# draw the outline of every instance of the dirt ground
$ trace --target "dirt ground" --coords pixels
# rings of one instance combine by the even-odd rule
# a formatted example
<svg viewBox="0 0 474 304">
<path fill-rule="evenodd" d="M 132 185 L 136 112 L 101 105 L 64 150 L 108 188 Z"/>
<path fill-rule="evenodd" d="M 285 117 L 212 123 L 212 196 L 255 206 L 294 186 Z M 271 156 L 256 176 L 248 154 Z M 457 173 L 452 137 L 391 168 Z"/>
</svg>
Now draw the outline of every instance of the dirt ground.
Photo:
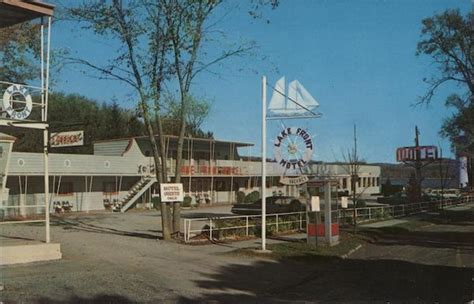
<svg viewBox="0 0 474 304">
<path fill-rule="evenodd" d="M 227 254 L 237 248 L 258 247 L 258 240 L 232 243 L 195 246 L 157 240 L 160 233 L 159 213 L 155 212 L 106 213 L 71 215 L 54 218 L 52 225 L 52 241 L 61 243 L 63 259 L 59 261 L 0 267 L 0 283 L 4 285 L 0 293 L 0 301 L 7 303 L 134 303 L 180 302 L 245 303 L 251 302 L 278 303 L 369 303 L 463 303 L 473 299 L 474 267 L 474 208 L 461 208 L 447 212 L 424 215 L 395 226 L 363 229 L 360 234 L 364 241 L 363 246 L 347 258 L 324 256 L 308 259 L 301 257 L 278 259 Z M 0 225 L 0 237 L 42 238 L 45 230 L 42 225 Z M 198 213 L 228 214 L 229 206 L 186 211 L 184 216 L 194 216 Z"/>
</svg>

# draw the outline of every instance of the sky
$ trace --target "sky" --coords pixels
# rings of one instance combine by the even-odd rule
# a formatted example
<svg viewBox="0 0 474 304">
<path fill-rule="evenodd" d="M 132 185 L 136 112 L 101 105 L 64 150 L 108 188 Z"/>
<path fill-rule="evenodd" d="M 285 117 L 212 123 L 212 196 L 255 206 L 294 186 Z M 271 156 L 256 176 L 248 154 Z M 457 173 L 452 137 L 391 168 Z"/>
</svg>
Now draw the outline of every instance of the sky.
<svg viewBox="0 0 474 304">
<path fill-rule="evenodd" d="M 368 162 L 395 162 L 395 151 L 397 147 L 414 145 L 414 125 L 420 127 L 420 145 L 436 145 L 442 147 L 444 156 L 452 156 L 448 140 L 439 137 L 442 121 L 453 113 L 443 105 L 445 98 L 452 93 L 462 93 L 461 89 L 453 85 L 442 86 L 429 106 L 414 106 L 428 88 L 422 79 L 438 73 L 428 56 L 416 56 L 416 46 L 420 38 L 421 20 L 452 8 L 459 8 L 464 15 L 471 9 L 472 1 L 440 0 L 386 0 L 333 1 L 311 0 L 281 0 L 276 10 L 264 9 L 260 19 L 251 18 L 242 2 L 234 0 L 217 12 L 214 29 L 225 34 L 217 44 L 204 45 L 210 59 L 222 47 L 242 40 L 255 42 L 259 48 L 251 55 L 226 61 L 197 77 L 192 85 L 192 94 L 209 99 L 212 103 L 211 113 L 202 128 L 213 132 L 216 139 L 252 143 L 254 147 L 241 150 L 241 154 L 261 155 L 261 78 L 264 74 L 272 86 L 282 75 L 289 81 L 297 78 L 320 104 L 318 110 L 323 116 L 318 119 L 285 121 L 284 125 L 306 128 L 313 137 L 314 152 L 313 159 L 324 161 L 343 161 L 343 153 L 353 146 L 353 125 L 357 126 L 358 149 L 360 157 Z M 55 78 L 54 90 L 81 94 L 102 102 L 111 102 L 114 97 L 123 107 L 133 107 L 133 90 L 118 82 L 97 80 L 83 73 L 79 67 L 67 66 Z M 75 23 L 57 23 L 53 28 L 52 48 L 67 48 L 73 54 L 99 62 L 105 61 L 116 48 L 117 44 L 83 31 Z M 281 128 L 281 121 L 269 121 L 267 129 L 267 157 L 273 157 L 271 145 Z M 174 90 L 172 83 L 167 88 Z"/>
</svg>

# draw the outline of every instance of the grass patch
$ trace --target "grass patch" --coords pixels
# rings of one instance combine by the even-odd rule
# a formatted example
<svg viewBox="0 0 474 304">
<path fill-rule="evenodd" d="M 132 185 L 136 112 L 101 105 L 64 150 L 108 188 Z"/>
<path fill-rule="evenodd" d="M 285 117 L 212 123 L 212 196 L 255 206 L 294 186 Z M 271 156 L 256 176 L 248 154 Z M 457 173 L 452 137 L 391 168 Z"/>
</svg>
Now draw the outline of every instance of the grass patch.
<svg viewBox="0 0 474 304">
<path fill-rule="evenodd" d="M 279 260 L 287 259 L 300 260 L 315 260 L 321 257 L 334 256 L 341 257 L 363 243 L 363 240 L 357 236 L 347 233 L 343 233 L 340 237 L 340 244 L 333 246 L 317 246 L 303 242 L 286 242 L 268 245 L 267 248 L 272 252 L 268 253 L 262 253 L 253 249 L 238 249 L 231 252 L 229 254 L 233 255 L 253 257 L 261 257 Z"/>
</svg>

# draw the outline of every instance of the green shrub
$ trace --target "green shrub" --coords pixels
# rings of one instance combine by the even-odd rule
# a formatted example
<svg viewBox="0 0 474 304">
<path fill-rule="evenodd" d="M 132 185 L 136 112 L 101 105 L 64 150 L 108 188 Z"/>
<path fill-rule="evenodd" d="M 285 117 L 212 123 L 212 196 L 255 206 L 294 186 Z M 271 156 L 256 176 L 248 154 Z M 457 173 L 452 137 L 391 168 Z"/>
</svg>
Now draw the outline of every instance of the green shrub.
<svg viewBox="0 0 474 304">
<path fill-rule="evenodd" d="M 183 207 L 189 207 L 191 206 L 192 198 L 189 196 L 185 196 L 182 204 Z"/>
<path fill-rule="evenodd" d="M 297 199 L 293 199 L 290 203 L 290 212 L 296 212 L 303 211 L 305 210 L 305 206 Z"/>
<path fill-rule="evenodd" d="M 236 196 L 237 202 L 238 203 L 244 203 L 245 201 L 246 194 L 242 191 L 238 191 L 237 194 L 237 198 Z"/>
<path fill-rule="evenodd" d="M 151 201 L 153 208 L 158 209 L 160 208 L 161 198 L 159 197 L 153 197 L 151 200 Z"/>
<path fill-rule="evenodd" d="M 260 198 L 260 194 L 259 191 L 254 191 L 250 193 L 245 197 L 244 203 L 251 203 L 255 202 Z"/>
</svg>

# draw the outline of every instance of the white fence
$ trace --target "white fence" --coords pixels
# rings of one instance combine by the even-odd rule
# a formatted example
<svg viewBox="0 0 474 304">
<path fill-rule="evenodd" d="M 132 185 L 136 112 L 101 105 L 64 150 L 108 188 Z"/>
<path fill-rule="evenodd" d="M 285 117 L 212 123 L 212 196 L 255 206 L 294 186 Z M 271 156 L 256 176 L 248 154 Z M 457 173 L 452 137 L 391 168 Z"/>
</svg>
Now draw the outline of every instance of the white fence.
<svg viewBox="0 0 474 304">
<path fill-rule="evenodd" d="M 228 234 L 232 236 L 247 237 L 260 234 L 261 215 L 238 215 L 236 216 L 189 218 L 183 219 L 184 241 L 187 243 L 196 240 L 208 239 L 210 240 L 227 238 Z M 396 205 L 357 208 L 356 213 L 357 223 L 361 223 L 371 221 L 378 221 L 410 215 L 452 207 L 463 204 L 474 203 L 474 196 L 467 196 L 456 199 L 446 199 L 438 201 Z M 266 215 L 267 227 L 267 232 L 274 233 L 278 233 L 297 230 L 302 231 L 306 231 L 306 211 L 289 213 L 269 214 Z M 339 209 L 332 212 L 332 219 L 345 223 L 352 223 L 354 216 L 354 209 Z"/>
</svg>

